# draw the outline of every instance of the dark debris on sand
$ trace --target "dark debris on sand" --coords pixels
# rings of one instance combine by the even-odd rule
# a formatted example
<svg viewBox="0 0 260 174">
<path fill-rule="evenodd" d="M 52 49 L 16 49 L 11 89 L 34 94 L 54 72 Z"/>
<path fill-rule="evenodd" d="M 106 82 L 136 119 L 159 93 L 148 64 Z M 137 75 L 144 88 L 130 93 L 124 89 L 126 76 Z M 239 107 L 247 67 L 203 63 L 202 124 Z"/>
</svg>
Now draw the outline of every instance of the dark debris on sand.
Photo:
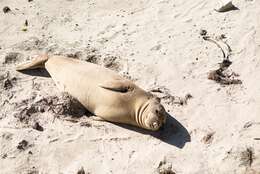
<svg viewBox="0 0 260 174">
<path fill-rule="evenodd" d="M 6 90 L 11 89 L 13 86 L 12 81 L 9 79 L 5 79 L 3 83 L 3 88 Z"/>
<path fill-rule="evenodd" d="M 181 105 L 179 106 L 187 105 L 189 100 L 193 98 L 193 96 L 189 93 L 187 93 L 184 97 L 174 96 L 170 93 L 170 90 L 164 87 L 159 87 L 157 88 L 151 89 L 150 92 L 160 94 L 159 98 L 160 97 L 163 101 L 164 100 L 165 103 L 169 105 Z"/>
<path fill-rule="evenodd" d="M 43 131 L 45 129 L 38 123 L 40 122 L 35 122 L 33 126 L 33 129 L 40 131 Z"/>
<path fill-rule="evenodd" d="M 97 53 L 95 49 L 89 49 L 91 50 L 78 51 L 67 53 L 64 55 L 70 58 L 78 59 L 88 62 L 96 64 L 98 64 L 100 60 L 101 55 L 98 53 Z"/>
<path fill-rule="evenodd" d="M 223 62 L 219 64 L 219 68 L 216 70 L 211 71 L 208 75 L 208 79 L 216 81 L 216 82 L 221 84 L 224 85 L 238 84 L 242 84 L 242 81 L 236 78 L 236 77 L 240 76 L 239 75 L 233 72 L 229 73 L 228 72 L 227 70 L 228 68 L 232 63 L 231 61 L 227 60 L 223 60 Z"/>
<path fill-rule="evenodd" d="M 7 6 L 6 5 L 3 9 L 3 12 L 6 13 L 11 12 L 11 9 Z"/>
<path fill-rule="evenodd" d="M 35 168 L 37 167 L 32 167 L 28 172 L 28 174 L 39 174 L 40 172 Z"/>
<path fill-rule="evenodd" d="M 19 110 L 15 115 L 15 117 L 19 119 L 22 122 L 28 124 L 31 120 L 31 116 L 36 113 L 51 112 L 58 115 L 68 115 L 76 117 L 79 117 L 84 115 L 87 114 L 87 110 L 75 99 L 68 94 L 64 93 L 60 96 L 51 96 L 45 97 L 35 102 L 36 103 L 29 104 L 29 101 L 24 101 L 21 103 L 17 104 L 17 106 L 22 105 L 19 109 Z"/>
<path fill-rule="evenodd" d="M 216 9 L 214 10 L 221 13 L 225 12 L 228 12 L 234 10 L 239 10 L 239 8 L 234 5 L 233 4 L 231 0 L 230 2 L 229 2 L 218 9 Z"/>
<path fill-rule="evenodd" d="M 20 142 L 19 143 L 17 146 L 17 149 L 22 150 L 26 150 L 27 149 L 29 144 L 28 141 L 24 140 L 23 140 Z"/>
<path fill-rule="evenodd" d="M 203 29 L 200 30 L 200 35 L 202 36 L 206 36 L 207 34 L 207 30 Z"/>
<path fill-rule="evenodd" d="M 116 56 L 108 54 L 103 54 L 95 48 L 94 48 L 89 45 L 87 47 L 82 50 L 74 50 L 66 51 L 68 52 L 62 55 L 64 55 L 70 58 L 73 58 L 85 61 L 96 64 L 98 64 L 107 68 L 117 71 L 119 71 L 121 67 L 120 61 L 120 58 Z"/>
<path fill-rule="evenodd" d="M 246 148 L 244 151 L 241 152 L 240 157 L 241 164 L 239 165 L 248 166 L 250 167 L 252 165 L 254 158 L 255 160 L 253 148 L 251 147 Z"/>
<path fill-rule="evenodd" d="M 121 70 L 120 69 L 120 65 L 121 66 L 119 62 L 118 61 L 118 57 L 109 55 L 105 56 L 107 57 L 104 57 L 103 61 L 103 65 L 107 68 L 117 71 Z"/>
<path fill-rule="evenodd" d="M 12 88 L 13 86 L 17 81 L 18 80 L 14 77 L 12 78 L 8 78 L 4 80 L 3 85 L 4 89 L 7 90 Z"/>
<path fill-rule="evenodd" d="M 209 132 L 211 133 L 207 133 L 202 139 L 202 142 L 205 144 L 211 144 L 214 138 L 214 136 L 215 132 Z"/>
<path fill-rule="evenodd" d="M 9 54 L 8 52 L 4 58 L 4 64 L 12 64 L 16 62 L 21 59 L 22 56 L 23 55 L 17 52 L 9 52 Z"/>
<path fill-rule="evenodd" d="M 7 73 L 0 75 L 0 89 L 3 88 L 1 89 L 7 90 L 11 89 L 16 83 L 17 82 L 17 78 L 15 77 L 10 77 L 10 73 L 9 72 L 5 72 Z"/>
<path fill-rule="evenodd" d="M 223 59 L 221 63 L 219 63 L 219 68 L 215 70 L 210 71 L 208 75 L 208 79 L 211 80 L 213 80 L 218 83 L 222 85 L 241 84 L 242 84 L 242 81 L 237 78 L 239 75 L 229 70 L 228 72 L 228 69 L 232 63 L 229 58 L 232 54 L 232 50 L 231 48 L 224 39 L 227 37 L 223 34 L 220 34 L 222 35 L 216 37 L 215 39 L 208 36 L 206 32 L 202 32 L 204 33 L 200 33 L 200 34 L 204 40 L 208 41 L 215 44 L 218 48 L 220 48 L 223 55 Z"/>
<path fill-rule="evenodd" d="M 47 41 L 40 39 L 36 37 L 30 37 L 30 38 L 26 40 L 21 42 L 14 45 L 14 48 L 25 51 L 38 50 L 42 50 L 46 48 L 47 46 Z M 28 20 L 27 23 L 28 25 Z"/>
<path fill-rule="evenodd" d="M 81 167 L 77 172 L 77 174 L 87 174 L 89 173 L 86 173 L 83 167 Z"/>
<path fill-rule="evenodd" d="M 164 160 L 160 161 L 159 166 L 157 168 L 157 173 L 160 174 L 176 174 L 176 173 L 172 168 L 172 164 L 168 162 L 167 163 L 165 158 Z"/>
<path fill-rule="evenodd" d="M 85 127 L 93 127 L 91 126 L 93 125 L 88 122 L 82 122 L 81 121 L 80 126 Z"/>
<path fill-rule="evenodd" d="M 68 50 L 70 51 L 64 50 L 65 51 L 61 50 L 62 53 L 66 52 L 64 53 L 66 54 L 61 54 L 70 58 L 78 59 L 84 61 L 96 64 L 99 64 L 101 59 L 101 55 L 98 50 L 94 48 L 89 45 L 85 48 L 80 50 Z"/>
<path fill-rule="evenodd" d="M 67 93 L 63 93 L 60 99 L 60 100 L 55 98 L 51 101 L 55 101 L 52 103 L 53 105 L 52 111 L 54 111 L 54 113 L 61 115 L 68 115 L 77 116 L 81 116 L 85 114 L 86 114 L 86 110 L 79 101 L 74 98 Z"/>
</svg>

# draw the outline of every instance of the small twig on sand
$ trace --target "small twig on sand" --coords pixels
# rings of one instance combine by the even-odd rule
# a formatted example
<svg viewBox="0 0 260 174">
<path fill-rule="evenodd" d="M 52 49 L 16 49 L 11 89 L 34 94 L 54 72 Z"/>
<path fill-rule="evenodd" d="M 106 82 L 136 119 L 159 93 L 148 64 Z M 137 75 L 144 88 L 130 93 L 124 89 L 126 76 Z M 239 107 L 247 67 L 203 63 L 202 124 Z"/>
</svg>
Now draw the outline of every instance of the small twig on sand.
<svg viewBox="0 0 260 174">
<path fill-rule="evenodd" d="M 150 92 L 158 93 L 162 93 L 164 92 L 160 89 L 158 88 L 156 89 L 151 89 Z"/>
<path fill-rule="evenodd" d="M 221 49 L 224 59 L 226 58 L 226 55 L 223 49 L 218 42 L 212 39 L 208 36 L 203 36 L 203 39 L 207 41 L 209 41 L 215 44 Z"/>
<path fill-rule="evenodd" d="M 233 77 L 238 76 L 237 74 L 232 72 L 231 75 L 224 71 L 227 70 L 232 63 L 229 59 L 230 56 L 232 51 L 231 47 L 224 41 L 221 39 L 225 38 L 223 36 L 219 39 L 217 39 L 221 41 L 226 45 L 227 49 L 227 52 L 224 51 L 224 50 L 218 42 L 218 41 L 211 38 L 209 37 L 211 36 L 203 36 L 203 39 L 207 41 L 211 42 L 215 44 L 220 48 L 223 55 L 223 60 L 220 64 L 219 62 L 219 68 L 216 70 L 210 71 L 210 73 L 208 75 L 208 79 L 213 80 L 219 83 L 224 85 L 237 84 L 242 84 L 242 81 Z"/>
</svg>

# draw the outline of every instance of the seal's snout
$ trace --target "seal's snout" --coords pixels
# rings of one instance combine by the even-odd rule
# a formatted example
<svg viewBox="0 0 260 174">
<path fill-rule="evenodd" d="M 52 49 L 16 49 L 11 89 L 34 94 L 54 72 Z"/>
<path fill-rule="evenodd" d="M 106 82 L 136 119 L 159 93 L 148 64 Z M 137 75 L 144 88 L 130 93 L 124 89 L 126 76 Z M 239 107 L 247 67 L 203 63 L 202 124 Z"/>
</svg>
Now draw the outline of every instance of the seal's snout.
<svg viewBox="0 0 260 174">
<path fill-rule="evenodd" d="M 149 110 L 146 119 L 146 124 L 149 129 L 153 130 L 157 130 L 165 123 L 166 119 L 166 112 L 163 106 L 157 101 L 153 102 L 150 103 L 148 110 Z"/>
<path fill-rule="evenodd" d="M 153 124 L 153 128 L 158 128 L 158 126 L 159 126 L 157 122 L 154 122 Z"/>
<path fill-rule="evenodd" d="M 162 125 L 162 123 L 158 122 L 153 122 L 151 126 L 149 126 L 153 129 L 151 130 L 158 130 Z"/>
</svg>

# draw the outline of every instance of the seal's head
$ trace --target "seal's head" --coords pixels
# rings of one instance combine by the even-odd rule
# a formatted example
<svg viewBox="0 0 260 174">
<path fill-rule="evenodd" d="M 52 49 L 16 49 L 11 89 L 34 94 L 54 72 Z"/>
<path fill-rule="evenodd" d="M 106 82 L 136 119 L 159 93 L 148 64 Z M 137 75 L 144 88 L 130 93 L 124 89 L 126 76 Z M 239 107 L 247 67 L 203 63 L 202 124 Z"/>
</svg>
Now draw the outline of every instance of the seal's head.
<svg viewBox="0 0 260 174">
<path fill-rule="evenodd" d="M 165 123 L 166 119 L 166 112 L 164 108 L 160 102 L 160 99 L 156 97 L 155 97 L 151 99 L 150 99 L 147 106 L 146 111 L 144 113 L 144 122 L 147 129 L 154 130 L 154 131 L 157 130 Z"/>
</svg>

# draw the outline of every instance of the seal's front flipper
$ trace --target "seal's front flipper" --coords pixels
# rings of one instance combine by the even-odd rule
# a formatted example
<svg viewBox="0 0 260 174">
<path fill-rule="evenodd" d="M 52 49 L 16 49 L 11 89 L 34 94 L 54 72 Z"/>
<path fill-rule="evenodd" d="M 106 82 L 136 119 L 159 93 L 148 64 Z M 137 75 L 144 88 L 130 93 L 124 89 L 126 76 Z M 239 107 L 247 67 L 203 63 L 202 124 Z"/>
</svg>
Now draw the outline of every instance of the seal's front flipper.
<svg viewBox="0 0 260 174">
<path fill-rule="evenodd" d="M 32 61 L 20 64 L 21 65 L 16 66 L 16 70 L 18 71 L 27 70 L 31 69 L 44 68 L 45 63 L 48 59 L 48 55 L 46 54 L 42 55 L 41 55 L 32 60 Z"/>
<path fill-rule="evenodd" d="M 101 87 L 105 89 L 110 90 L 116 92 L 120 92 L 125 93 L 130 91 L 133 90 L 133 85 L 130 81 L 124 80 L 112 80 L 114 81 L 109 81 L 99 85 Z"/>
</svg>

